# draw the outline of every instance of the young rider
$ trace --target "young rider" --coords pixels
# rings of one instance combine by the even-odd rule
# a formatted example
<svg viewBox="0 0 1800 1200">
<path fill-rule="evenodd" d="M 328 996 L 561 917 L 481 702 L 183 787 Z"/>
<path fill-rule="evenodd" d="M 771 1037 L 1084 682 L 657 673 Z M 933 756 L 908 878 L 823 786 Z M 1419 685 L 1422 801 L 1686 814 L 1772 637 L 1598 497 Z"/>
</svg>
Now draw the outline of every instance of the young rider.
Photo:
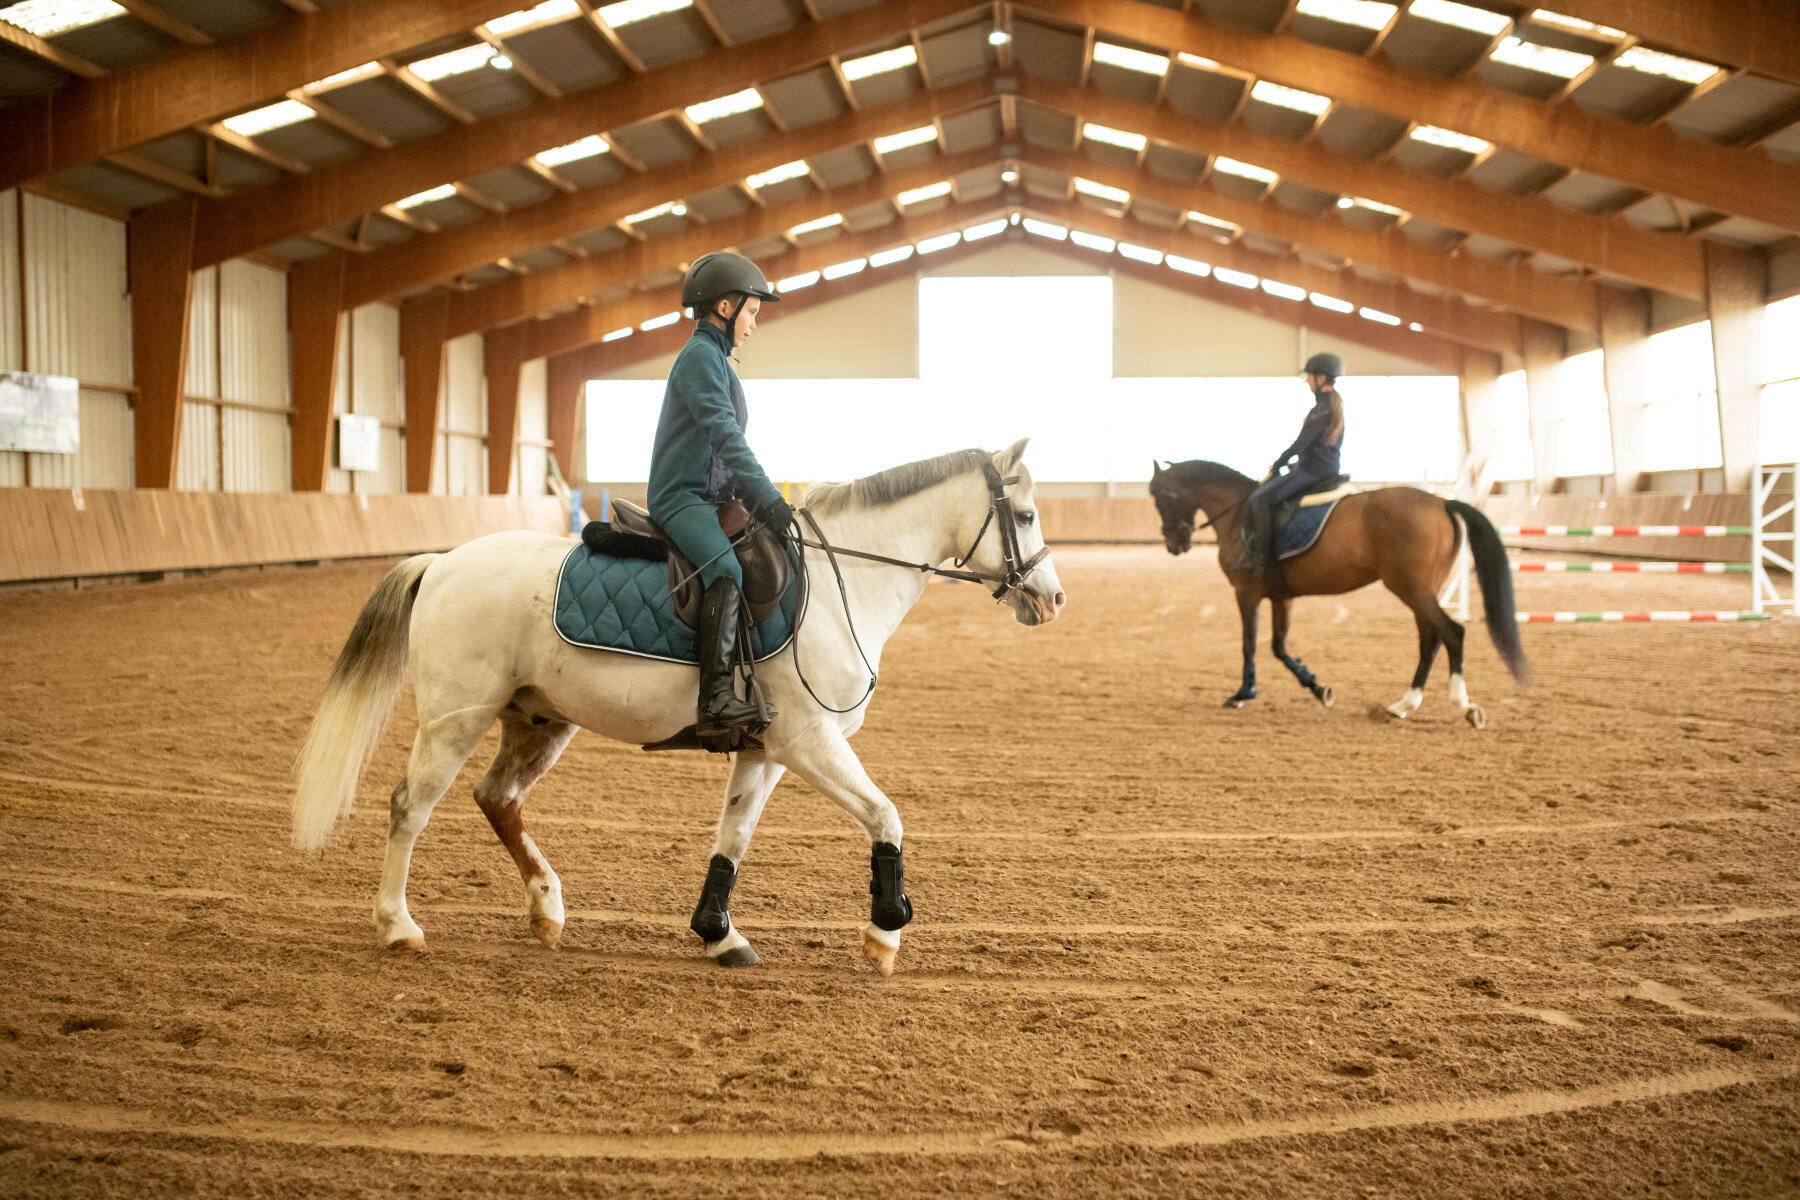
<svg viewBox="0 0 1800 1200">
<path fill-rule="evenodd" d="M 756 706 L 736 696 L 732 675 L 743 579 L 741 568 L 719 521 L 716 506 L 735 497 L 766 523 L 785 530 L 794 511 L 762 469 L 744 437 L 748 416 L 744 390 L 732 367 L 731 356 L 755 330 L 761 303 L 778 299 L 760 269 L 746 257 L 730 252 L 715 252 L 696 259 L 684 279 L 681 303 L 695 314 L 696 327 L 671 368 L 652 451 L 648 495 L 648 510 L 685 556 L 696 565 L 704 588 L 699 627 L 700 683 L 696 730 L 702 735 L 724 733 L 752 722 L 758 715 Z"/>
<path fill-rule="evenodd" d="M 1304 377 L 1316 400 L 1294 442 L 1277 458 L 1264 482 L 1249 495 L 1242 527 L 1245 568 L 1259 575 L 1273 565 L 1273 511 L 1277 506 L 1340 474 L 1340 454 L 1345 426 L 1342 400 L 1335 388 L 1335 381 L 1343 372 L 1342 360 L 1334 353 L 1318 353 L 1309 358 L 1304 367 Z"/>
</svg>

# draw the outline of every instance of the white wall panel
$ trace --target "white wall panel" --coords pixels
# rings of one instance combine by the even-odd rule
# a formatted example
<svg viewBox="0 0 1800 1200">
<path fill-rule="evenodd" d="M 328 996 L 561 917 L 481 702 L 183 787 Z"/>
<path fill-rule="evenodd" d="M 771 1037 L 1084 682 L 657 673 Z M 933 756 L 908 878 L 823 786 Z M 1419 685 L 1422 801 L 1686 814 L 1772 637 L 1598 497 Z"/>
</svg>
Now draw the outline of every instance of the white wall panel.
<svg viewBox="0 0 1800 1200">
<path fill-rule="evenodd" d="M 470 334 L 446 342 L 443 369 L 444 388 L 447 399 L 446 415 L 449 422 L 446 429 L 468 433 L 486 433 L 486 418 L 483 340 L 481 334 Z"/>
<path fill-rule="evenodd" d="M 187 396 L 214 398 L 220 397 L 218 324 L 219 272 L 217 266 L 194 272 L 191 289 L 184 390 Z"/>
<path fill-rule="evenodd" d="M 531 496 L 548 494 L 546 450 L 526 443 L 547 441 L 547 361 L 540 357 L 521 364 L 516 461 L 512 491 Z"/>
<path fill-rule="evenodd" d="M 333 414 L 352 412 L 350 404 L 353 367 L 351 344 L 351 313 L 339 313 L 336 338 L 337 365 L 333 380 Z"/>
<path fill-rule="evenodd" d="M 396 423 L 404 418 L 400 387 L 399 312 L 395 306 L 377 303 L 355 309 L 351 322 L 352 412 Z"/>
<path fill-rule="evenodd" d="M 183 405 L 176 487 L 189 491 L 220 490 L 219 436 L 219 408 L 214 405 L 190 402 Z"/>
<path fill-rule="evenodd" d="M 405 474 L 405 436 L 403 430 L 383 428 L 381 439 L 381 454 L 382 466 L 379 472 L 364 474 L 361 491 L 397 494 L 406 491 Z"/>
<path fill-rule="evenodd" d="M 25 454 L 18 452 L 0 452 L 0 486 L 9 487 L 23 486 L 25 482 Z"/>
<path fill-rule="evenodd" d="M 83 488 L 126 489 L 134 486 L 134 415 L 127 397 L 123 394 L 82 390 L 79 397 L 80 435 L 78 482 Z"/>
<path fill-rule="evenodd" d="M 130 344 L 126 284 L 126 238 L 124 222 L 61 204 L 29 193 L 24 195 L 25 363 L 28 370 L 71 376 L 89 384 L 130 384 Z"/>
<path fill-rule="evenodd" d="M 20 271 L 18 229 L 20 194 L 16 189 L 0 193 L 0 369 L 23 369 L 22 352 L 22 315 L 20 309 Z M 0 485 L 9 486 L 4 470 L 0 468 Z"/>
<path fill-rule="evenodd" d="M 481 495 L 486 493 L 486 444 L 472 438 L 454 437 L 449 440 L 447 460 L 448 467 L 446 483 L 448 495 Z"/>
<path fill-rule="evenodd" d="M 32 486 L 43 488 L 72 488 L 78 485 L 78 456 L 72 455 L 31 453 L 29 457 Z"/>
<path fill-rule="evenodd" d="M 218 296 L 221 340 L 222 394 L 229 399 L 269 408 L 288 407 L 288 351 L 285 273 L 236 258 L 219 266 Z"/>
<path fill-rule="evenodd" d="M 286 414 L 279 412 L 264 413 L 228 407 L 220 412 L 224 465 L 223 490 L 234 492 L 290 491 L 291 457 L 289 446 L 289 424 Z"/>
</svg>

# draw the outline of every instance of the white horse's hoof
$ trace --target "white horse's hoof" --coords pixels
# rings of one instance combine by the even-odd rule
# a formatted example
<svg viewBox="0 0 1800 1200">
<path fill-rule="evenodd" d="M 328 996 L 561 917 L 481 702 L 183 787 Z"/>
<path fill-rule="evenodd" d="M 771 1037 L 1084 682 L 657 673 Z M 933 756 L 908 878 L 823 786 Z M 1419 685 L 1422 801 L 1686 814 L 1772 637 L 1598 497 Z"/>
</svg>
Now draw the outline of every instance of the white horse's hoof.
<svg viewBox="0 0 1800 1200">
<path fill-rule="evenodd" d="M 746 943 L 723 952 L 716 956 L 715 961 L 718 966 L 729 968 L 746 968 L 758 965 L 760 958 L 751 946 Z"/>
<path fill-rule="evenodd" d="M 1484 709 L 1477 705 L 1471 705 L 1465 710 L 1464 717 L 1474 729 L 1480 730 L 1486 728 L 1487 718 Z"/>
<path fill-rule="evenodd" d="M 546 916 L 533 916 L 531 920 L 533 932 L 545 947 L 553 950 L 558 948 L 564 927 L 564 921 Z"/>
<path fill-rule="evenodd" d="M 421 934 L 396 938 L 387 942 L 386 947 L 389 951 L 422 953 L 426 948 L 424 936 Z"/>
<path fill-rule="evenodd" d="M 899 932 L 882 930 L 870 924 L 864 928 L 863 943 L 864 953 L 883 977 L 891 977 L 899 945 Z"/>
<path fill-rule="evenodd" d="M 1398 702 L 1387 707 L 1386 711 L 1393 717 L 1397 719 L 1405 719 L 1413 709 L 1408 708 L 1402 703 Z"/>
</svg>

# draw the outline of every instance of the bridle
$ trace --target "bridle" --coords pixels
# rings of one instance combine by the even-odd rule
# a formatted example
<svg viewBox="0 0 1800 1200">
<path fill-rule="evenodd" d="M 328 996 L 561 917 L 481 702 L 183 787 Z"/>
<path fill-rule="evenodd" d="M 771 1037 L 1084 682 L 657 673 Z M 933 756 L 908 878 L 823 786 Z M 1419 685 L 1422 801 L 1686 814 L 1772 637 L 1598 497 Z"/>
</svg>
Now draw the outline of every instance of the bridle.
<svg viewBox="0 0 1800 1200">
<path fill-rule="evenodd" d="M 1216 514 L 1211 516 L 1204 522 L 1196 525 L 1191 516 L 1185 521 L 1174 522 L 1164 521 L 1162 531 L 1166 542 L 1173 534 L 1185 532 L 1190 544 L 1194 533 L 1214 526 L 1237 509 L 1241 503 L 1234 503 L 1223 508 Z M 1199 505 L 1196 501 L 1195 509 L 1198 513 Z"/>
<path fill-rule="evenodd" d="M 812 513 L 803 507 L 796 510 L 810 528 L 817 541 L 795 538 L 799 544 L 824 551 L 836 572 L 835 556 L 840 555 L 892 565 L 962 581 L 996 585 L 991 594 L 998 603 L 1021 587 L 1050 551 L 1047 544 L 1029 558 L 1025 558 L 1019 542 L 1017 516 L 1004 488 L 1019 482 L 1019 475 L 1002 477 L 996 467 L 984 458 L 981 463 L 990 493 L 990 505 L 981 527 L 967 551 L 955 560 L 952 569 L 925 563 L 916 563 L 830 544 Z M 990 527 L 998 527 L 1005 568 L 1000 573 L 961 569 L 970 562 Z"/>
<path fill-rule="evenodd" d="M 814 515 L 805 507 L 796 508 L 796 515 L 810 528 L 816 541 L 790 532 L 783 535 L 796 544 L 823 551 L 834 573 L 851 638 L 869 676 L 863 695 L 848 708 L 836 708 L 824 702 L 811 687 L 800 665 L 798 636 L 793 641 L 796 673 L 809 695 L 825 710 L 839 714 L 852 712 L 871 696 L 879 680 L 857 636 L 838 555 L 876 562 L 961 581 L 996 585 L 991 595 L 998 603 L 1020 588 L 1050 552 L 1047 544 L 1028 559 L 1023 559 L 1017 531 L 1017 516 L 1004 488 L 1019 482 L 1019 475 L 1004 477 L 986 457 L 980 461 L 990 494 L 989 511 L 969 548 L 949 569 L 926 563 L 917 563 L 830 544 Z M 963 569 L 973 557 L 990 527 L 999 527 L 1005 569 L 998 573 Z M 810 598 L 810 583 L 803 590 L 802 609 L 796 620 L 796 627 L 804 620 L 804 606 Z"/>
</svg>

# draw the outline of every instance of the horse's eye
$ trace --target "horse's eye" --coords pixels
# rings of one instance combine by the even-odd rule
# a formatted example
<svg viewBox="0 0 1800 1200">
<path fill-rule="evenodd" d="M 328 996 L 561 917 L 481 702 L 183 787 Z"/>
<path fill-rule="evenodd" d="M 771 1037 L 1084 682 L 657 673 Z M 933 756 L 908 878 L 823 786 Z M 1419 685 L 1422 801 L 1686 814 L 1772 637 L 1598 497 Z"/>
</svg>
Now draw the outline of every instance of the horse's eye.
<svg viewBox="0 0 1800 1200">
<path fill-rule="evenodd" d="M 1036 512 L 1028 510 L 1017 513 L 1017 517 L 1018 523 L 1022 526 L 1030 526 L 1036 521 Z"/>
</svg>

